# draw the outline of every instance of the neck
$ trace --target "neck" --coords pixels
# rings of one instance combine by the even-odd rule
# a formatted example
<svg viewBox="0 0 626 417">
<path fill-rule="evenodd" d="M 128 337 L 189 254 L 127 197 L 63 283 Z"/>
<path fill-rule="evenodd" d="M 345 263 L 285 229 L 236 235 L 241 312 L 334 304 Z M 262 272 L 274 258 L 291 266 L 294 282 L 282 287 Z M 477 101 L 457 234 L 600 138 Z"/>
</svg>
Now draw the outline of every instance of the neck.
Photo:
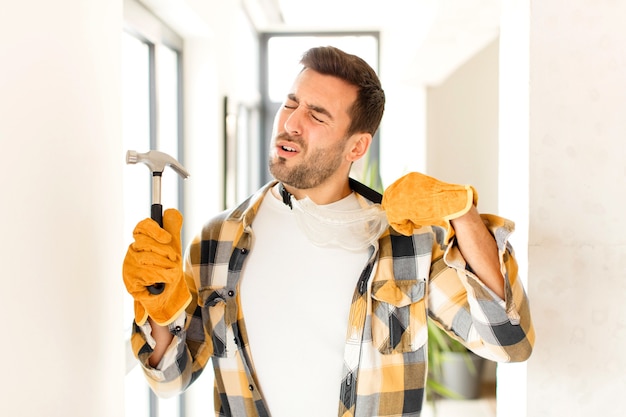
<svg viewBox="0 0 626 417">
<path fill-rule="evenodd" d="M 316 205 L 326 205 L 340 200 L 348 196 L 352 192 L 347 177 L 342 183 L 331 186 L 327 184 L 308 189 L 299 189 L 284 183 L 281 183 L 281 193 L 284 202 L 285 200 L 285 193 L 293 195 L 298 200 L 307 197 L 313 201 Z"/>
</svg>

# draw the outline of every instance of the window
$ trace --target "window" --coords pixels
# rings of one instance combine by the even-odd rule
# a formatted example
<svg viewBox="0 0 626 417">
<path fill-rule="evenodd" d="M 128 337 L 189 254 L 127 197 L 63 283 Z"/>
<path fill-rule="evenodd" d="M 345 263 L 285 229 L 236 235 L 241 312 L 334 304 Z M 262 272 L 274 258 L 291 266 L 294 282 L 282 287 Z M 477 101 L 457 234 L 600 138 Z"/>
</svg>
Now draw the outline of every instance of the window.
<svg viewBox="0 0 626 417">
<path fill-rule="evenodd" d="M 299 71 L 299 61 L 303 52 L 312 47 L 331 45 L 361 57 L 378 73 L 379 69 L 379 34 L 375 32 L 351 32 L 347 33 L 267 33 L 262 35 L 261 42 L 261 84 L 264 112 L 262 132 L 264 149 L 268 149 L 271 138 L 271 132 L 274 116 L 285 97 L 295 77 Z M 353 167 L 353 176 L 374 188 L 380 188 L 380 178 L 378 173 L 379 143 L 376 137 L 370 147 L 369 154 L 365 161 L 361 161 Z M 265 182 L 271 179 L 265 159 L 262 166 L 261 176 Z M 266 158 L 265 152 L 262 157 Z"/>
<path fill-rule="evenodd" d="M 125 18 L 127 25 L 123 34 L 122 58 L 123 141 L 125 149 L 146 152 L 151 149 L 157 149 L 181 161 L 183 139 L 182 135 L 181 64 L 182 39 L 134 1 L 126 0 L 125 5 Z M 127 374 L 125 383 L 126 399 L 126 415 L 134 417 L 184 417 L 184 396 L 164 400 L 156 398 L 147 385 L 142 372 L 131 352 L 129 340 L 134 316 L 132 296 L 125 294 L 124 322 L 127 347 Z M 128 164 L 124 171 L 124 229 L 128 245 L 132 240 L 132 231 L 137 221 L 150 216 L 152 176 L 147 167 Z M 182 209 L 182 180 L 174 171 L 163 174 L 161 196 L 164 207 L 174 207 Z"/>
</svg>

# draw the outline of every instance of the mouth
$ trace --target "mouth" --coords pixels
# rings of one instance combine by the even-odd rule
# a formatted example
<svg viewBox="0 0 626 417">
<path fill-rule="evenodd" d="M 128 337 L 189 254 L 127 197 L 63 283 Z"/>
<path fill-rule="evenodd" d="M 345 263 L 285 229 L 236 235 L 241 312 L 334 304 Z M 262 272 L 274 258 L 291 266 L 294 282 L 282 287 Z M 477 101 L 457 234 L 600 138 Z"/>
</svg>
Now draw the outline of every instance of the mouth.
<svg viewBox="0 0 626 417">
<path fill-rule="evenodd" d="M 280 140 L 276 143 L 275 147 L 277 155 L 286 158 L 294 157 L 299 154 L 301 150 L 298 144 L 290 140 Z"/>
<path fill-rule="evenodd" d="M 292 152 L 294 153 L 298 151 L 294 148 L 289 146 L 284 145 L 280 147 L 282 148 L 281 149 L 287 152 Z"/>
</svg>

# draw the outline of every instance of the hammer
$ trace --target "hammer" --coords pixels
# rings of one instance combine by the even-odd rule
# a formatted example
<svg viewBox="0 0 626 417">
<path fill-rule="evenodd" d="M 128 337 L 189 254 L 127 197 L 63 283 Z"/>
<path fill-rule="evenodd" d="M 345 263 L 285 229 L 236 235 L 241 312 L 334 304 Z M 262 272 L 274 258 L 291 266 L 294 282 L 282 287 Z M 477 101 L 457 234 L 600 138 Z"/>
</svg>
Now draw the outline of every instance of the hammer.
<svg viewBox="0 0 626 417">
<path fill-rule="evenodd" d="M 189 174 L 179 162 L 168 154 L 154 150 L 144 153 L 139 153 L 133 150 L 128 150 L 126 156 L 126 160 L 127 164 L 135 164 L 139 162 L 145 163 L 152 172 L 152 195 L 151 216 L 162 228 L 163 224 L 162 215 L 163 217 L 163 208 L 161 202 L 161 180 L 162 174 L 166 166 L 169 166 L 184 179 L 188 178 Z M 165 283 L 157 283 L 146 288 L 152 294 L 159 294 L 163 292 L 165 287 Z"/>
</svg>

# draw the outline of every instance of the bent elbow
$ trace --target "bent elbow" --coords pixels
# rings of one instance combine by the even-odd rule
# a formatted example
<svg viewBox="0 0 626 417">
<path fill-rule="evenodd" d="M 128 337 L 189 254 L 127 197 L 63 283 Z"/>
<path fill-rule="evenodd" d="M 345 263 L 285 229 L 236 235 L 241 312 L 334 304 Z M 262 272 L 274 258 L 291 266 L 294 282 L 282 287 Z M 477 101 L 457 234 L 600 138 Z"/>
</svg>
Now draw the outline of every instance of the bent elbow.
<svg viewBox="0 0 626 417">
<path fill-rule="evenodd" d="M 533 345 L 527 339 L 525 341 L 514 346 L 509 346 L 506 350 L 508 357 L 506 361 L 511 363 L 518 362 L 523 362 L 529 359 L 532 353 L 533 349 Z"/>
</svg>

